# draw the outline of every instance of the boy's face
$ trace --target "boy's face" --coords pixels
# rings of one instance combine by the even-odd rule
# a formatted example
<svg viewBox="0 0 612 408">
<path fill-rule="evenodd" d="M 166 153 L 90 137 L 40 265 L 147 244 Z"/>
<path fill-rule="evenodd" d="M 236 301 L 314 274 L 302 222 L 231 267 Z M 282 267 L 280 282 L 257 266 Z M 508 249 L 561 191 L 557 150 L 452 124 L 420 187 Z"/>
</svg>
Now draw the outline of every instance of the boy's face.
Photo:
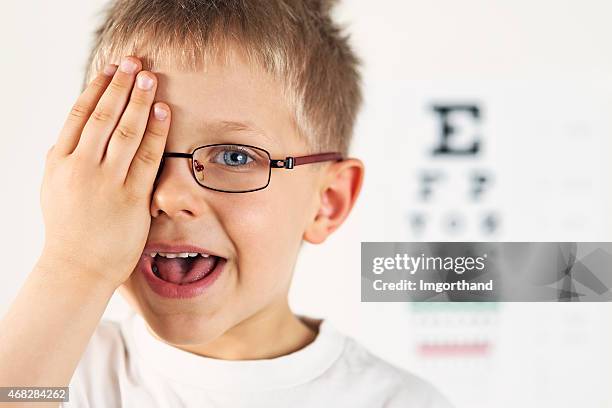
<svg viewBox="0 0 612 408">
<path fill-rule="evenodd" d="M 149 286 L 143 274 L 136 270 L 120 290 L 141 313 L 155 332 L 163 339 L 174 344 L 200 344 L 211 341 L 242 322 L 270 317 L 286 306 L 286 298 L 294 265 L 305 230 L 317 214 L 320 202 L 319 190 L 325 165 L 303 165 L 290 170 L 273 169 L 268 187 L 260 191 L 232 194 L 205 189 L 196 183 L 191 172 L 190 160 L 183 158 L 167 159 L 153 194 L 150 208 L 152 219 L 148 243 L 189 244 L 207 249 L 228 259 L 220 275 L 201 295 L 187 298 L 169 298 L 158 295 Z M 308 154 L 307 147 L 297 135 L 287 103 L 282 97 L 280 83 L 235 57 L 230 65 L 211 64 L 203 72 L 155 71 L 159 83 L 155 100 L 167 102 L 172 110 L 172 121 L 166 147 L 167 152 L 191 153 L 195 147 L 215 143 L 241 143 L 257 146 L 269 151 L 272 158 Z M 239 122 L 252 129 L 226 128 L 221 126 L 223 122 Z"/>
</svg>

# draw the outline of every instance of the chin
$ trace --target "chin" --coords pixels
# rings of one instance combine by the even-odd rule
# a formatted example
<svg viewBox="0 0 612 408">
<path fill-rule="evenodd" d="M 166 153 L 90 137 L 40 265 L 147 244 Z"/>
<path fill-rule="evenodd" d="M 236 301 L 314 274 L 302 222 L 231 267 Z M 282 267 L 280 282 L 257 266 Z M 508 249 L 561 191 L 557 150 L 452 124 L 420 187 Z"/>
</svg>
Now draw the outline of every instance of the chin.
<svg viewBox="0 0 612 408">
<path fill-rule="evenodd" d="M 225 331 L 216 325 L 207 316 L 199 316 L 191 314 L 183 314 L 161 315 L 149 314 L 145 312 L 143 316 L 151 328 L 159 338 L 168 343 L 175 345 L 200 345 L 205 344 L 217 338 Z"/>
</svg>

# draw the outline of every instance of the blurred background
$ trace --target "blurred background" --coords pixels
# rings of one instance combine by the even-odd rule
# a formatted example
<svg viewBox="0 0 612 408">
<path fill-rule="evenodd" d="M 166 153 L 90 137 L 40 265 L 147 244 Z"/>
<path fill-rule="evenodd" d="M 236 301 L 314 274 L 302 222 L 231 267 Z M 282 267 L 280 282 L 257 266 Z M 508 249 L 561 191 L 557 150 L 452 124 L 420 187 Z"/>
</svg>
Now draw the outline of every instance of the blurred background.
<svg viewBox="0 0 612 408">
<path fill-rule="evenodd" d="M 611 162 L 612 54 L 610 50 L 612 3 L 604 1 L 536 1 L 434 0 L 426 2 L 344 0 L 335 10 L 336 19 L 344 24 L 363 63 L 365 104 L 357 125 L 352 153 L 366 163 L 366 178 L 360 199 L 348 221 L 323 246 L 306 245 L 296 269 L 290 299 L 295 312 L 330 319 L 340 330 L 355 337 L 376 354 L 433 382 L 460 408 L 508 407 L 612 407 L 612 306 L 608 303 L 368 303 L 360 302 L 360 242 L 369 241 L 609 241 L 612 236 L 612 167 Z M 0 295 L 0 313 L 4 313 L 39 255 L 43 242 L 43 227 L 39 204 L 39 191 L 45 157 L 79 91 L 96 16 L 104 2 L 99 1 L 13 2 L 3 3 L 4 17 L 1 27 L 3 96 L 0 100 L 3 128 L 0 164 L 4 234 L 0 235 L 4 266 Z M 116 295 L 104 317 L 118 320 L 129 311 L 124 301 Z"/>
</svg>

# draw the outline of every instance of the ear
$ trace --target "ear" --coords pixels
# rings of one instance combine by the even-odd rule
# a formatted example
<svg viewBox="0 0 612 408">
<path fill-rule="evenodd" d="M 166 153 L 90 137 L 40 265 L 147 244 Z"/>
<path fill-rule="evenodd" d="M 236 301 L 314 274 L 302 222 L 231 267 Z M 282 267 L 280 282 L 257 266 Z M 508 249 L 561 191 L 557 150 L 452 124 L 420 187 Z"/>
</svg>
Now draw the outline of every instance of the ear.
<svg viewBox="0 0 612 408">
<path fill-rule="evenodd" d="M 318 244 L 324 242 L 326 238 L 342 224 L 350 212 L 360 192 L 364 175 L 364 165 L 359 159 L 349 158 L 339 162 L 333 163 L 327 168 L 320 191 L 320 203 L 315 217 L 307 227 L 304 233 L 304 240 L 314 244 Z"/>
</svg>

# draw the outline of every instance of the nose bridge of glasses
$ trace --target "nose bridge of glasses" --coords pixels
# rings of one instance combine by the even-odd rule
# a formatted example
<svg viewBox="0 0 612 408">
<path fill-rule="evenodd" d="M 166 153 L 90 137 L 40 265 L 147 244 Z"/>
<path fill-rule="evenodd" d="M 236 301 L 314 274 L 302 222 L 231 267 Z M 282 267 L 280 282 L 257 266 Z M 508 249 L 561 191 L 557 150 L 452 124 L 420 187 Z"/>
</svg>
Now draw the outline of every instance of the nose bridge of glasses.
<svg viewBox="0 0 612 408">
<path fill-rule="evenodd" d="M 171 158 L 183 158 L 192 159 L 193 155 L 189 153 L 168 152 L 164 152 L 162 156 L 162 161 L 161 159 L 160 165 L 156 179 L 159 178 L 165 164 L 166 159 Z"/>
<path fill-rule="evenodd" d="M 163 154 L 163 158 L 192 158 L 192 154 L 190 153 L 169 152 L 168 152 L 167 152 Z"/>
</svg>

